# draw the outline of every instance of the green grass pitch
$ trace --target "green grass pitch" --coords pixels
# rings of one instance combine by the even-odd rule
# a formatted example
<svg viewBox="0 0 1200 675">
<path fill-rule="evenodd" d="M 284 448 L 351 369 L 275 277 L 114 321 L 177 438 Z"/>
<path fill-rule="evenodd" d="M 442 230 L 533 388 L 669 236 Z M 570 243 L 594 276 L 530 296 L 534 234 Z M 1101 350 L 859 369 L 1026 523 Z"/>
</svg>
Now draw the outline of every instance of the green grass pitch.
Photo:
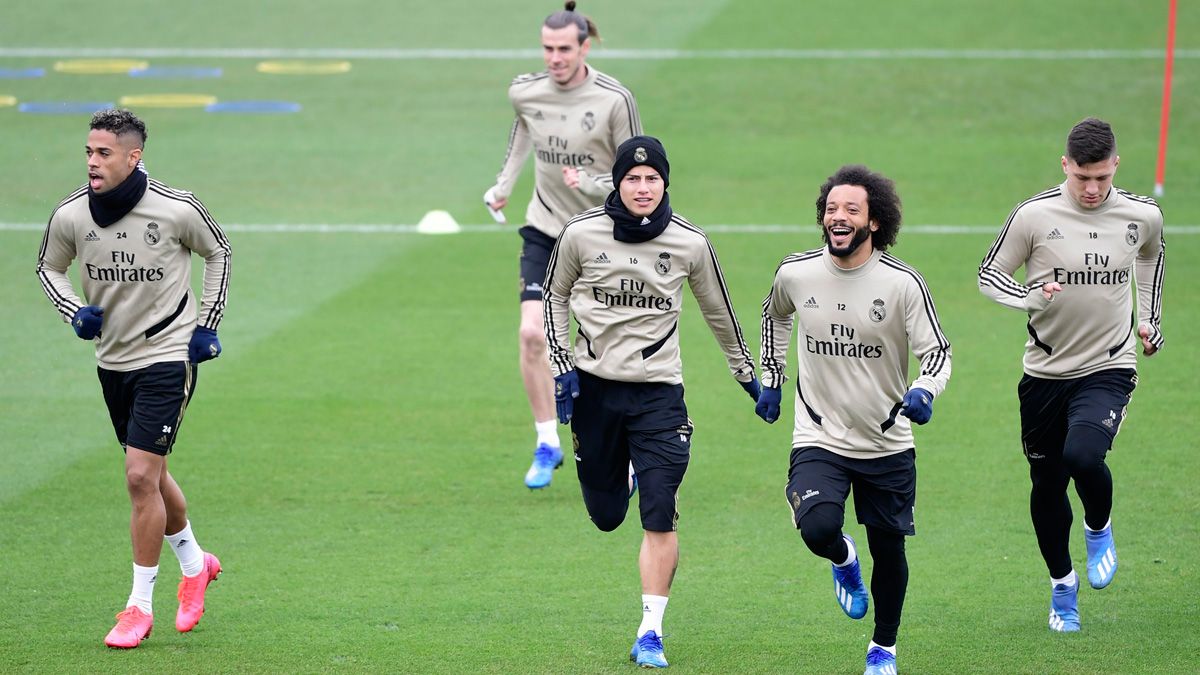
<svg viewBox="0 0 1200 675">
<path fill-rule="evenodd" d="M 211 115 L 195 109 L 144 109 L 150 132 L 145 158 L 152 177 L 195 192 L 228 230 L 235 251 L 221 358 L 205 367 L 170 465 L 188 496 L 196 535 L 226 566 L 195 632 L 172 630 L 177 564 L 165 550 L 156 595 L 157 629 L 139 649 L 116 653 L 101 644 L 129 586 L 128 502 L 90 351 L 54 314 L 33 275 L 40 230 L 54 204 L 84 179 L 85 116 L 33 116 L 0 106 L 0 276 L 0 672 L 263 672 L 622 673 L 639 614 L 636 516 L 607 536 L 589 525 L 570 466 L 542 493 L 522 487 L 533 435 L 516 365 L 517 235 L 475 230 L 441 237 L 391 233 L 247 231 L 234 224 L 413 224 L 431 209 L 446 209 L 462 224 L 488 221 L 479 198 L 498 170 L 512 115 L 503 92 L 512 75 L 539 69 L 538 24 L 558 2 L 235 2 L 86 4 L 75 0 L 12 3 L 0 24 L 0 68 L 47 67 L 44 79 L 0 80 L 0 95 L 23 100 L 112 100 L 131 94 L 186 93 L 299 101 L 303 112 L 286 116 Z M 1195 672 L 1200 603 L 1197 434 L 1200 268 L 1200 13 L 1181 4 L 1164 211 L 1169 231 L 1163 354 L 1141 363 L 1139 388 L 1111 458 L 1121 572 L 1104 592 L 1081 589 L 1082 634 L 1061 636 L 1046 630 L 1049 587 L 1028 518 L 1027 470 L 1019 448 L 1015 391 L 1024 336 L 1023 317 L 986 300 L 975 288 L 975 268 L 1014 203 L 1062 180 L 1058 160 L 1066 130 L 1087 114 L 1112 121 L 1120 144 L 1119 186 L 1149 195 L 1154 178 L 1168 0 L 1076 3 L 1055 0 L 799 3 L 776 0 L 581 2 L 605 36 L 590 61 L 635 91 L 646 131 L 663 138 L 672 162 L 672 205 L 699 225 L 783 224 L 783 232 L 717 227 L 711 235 L 757 360 L 759 307 L 781 257 L 817 245 L 813 203 L 818 184 L 842 163 L 862 162 L 896 179 L 908 225 L 971 225 L 968 234 L 901 233 L 896 253 L 925 274 L 954 350 L 954 374 L 929 426 L 918 429 L 918 535 L 908 541 L 911 579 L 899 644 L 902 670 L 926 673 Z M 667 655 L 677 673 L 861 673 L 871 621 L 851 622 L 835 607 L 827 565 L 806 551 L 782 501 L 792 412 L 770 428 L 756 419 L 690 299 L 681 325 L 688 404 L 697 428 L 692 463 L 680 495 L 682 559 L 666 618 Z M 152 57 L 152 65 L 221 66 L 221 79 L 172 81 L 54 73 L 55 53 L 81 49 L 194 49 L 529 50 L 508 58 L 351 58 L 351 72 L 327 76 L 261 75 L 254 58 L 205 55 Z M 721 58 L 719 50 L 848 50 L 838 56 Z M 623 49 L 692 51 L 691 59 L 617 58 Z M 518 220 L 530 189 L 528 169 L 508 212 Z M 1083 536 L 1076 530 L 1072 556 L 1083 571 Z M 1108 50 L 1066 59 L 1060 50 Z"/>
</svg>

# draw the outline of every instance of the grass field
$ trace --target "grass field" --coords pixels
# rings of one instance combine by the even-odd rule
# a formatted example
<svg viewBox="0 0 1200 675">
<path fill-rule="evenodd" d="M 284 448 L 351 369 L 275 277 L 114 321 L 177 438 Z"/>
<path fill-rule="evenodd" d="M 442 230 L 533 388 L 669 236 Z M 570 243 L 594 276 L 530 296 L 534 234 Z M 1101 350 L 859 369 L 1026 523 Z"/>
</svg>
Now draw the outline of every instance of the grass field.
<svg viewBox="0 0 1200 675">
<path fill-rule="evenodd" d="M 219 116 L 192 109 L 138 109 L 150 127 L 145 159 L 152 177 L 195 192 L 229 231 L 234 271 L 219 360 L 206 365 L 170 466 L 188 496 L 196 535 L 226 566 L 198 629 L 182 636 L 171 629 L 178 566 L 164 551 L 152 638 L 132 652 L 108 651 L 100 642 L 129 591 L 128 502 L 89 347 L 56 318 L 33 275 L 41 224 L 58 200 L 83 181 L 87 116 L 34 116 L 1 107 L 0 303 L 0 672 L 623 672 L 639 613 L 636 518 L 607 536 L 589 524 L 569 465 L 547 490 L 532 494 L 521 485 L 534 437 L 516 366 L 516 234 L 474 230 L 451 236 L 251 229 L 243 225 L 412 224 L 433 208 L 471 225 L 488 220 L 478 198 L 498 169 L 512 115 L 503 92 L 513 74 L 540 69 L 536 27 L 556 2 L 437 3 L 125 2 L 112 7 L 51 0 L 13 3 L 0 26 L 0 68 L 44 67 L 44 79 L 0 80 L 0 94 L 22 101 L 114 100 L 126 94 L 185 93 L 298 101 L 304 110 L 289 116 Z M 1046 630 L 1047 578 L 1029 523 L 1026 465 L 1019 452 L 1015 390 L 1025 334 L 1022 316 L 987 301 L 975 288 L 975 268 L 1014 203 L 1061 180 L 1058 159 L 1066 130 L 1087 114 L 1112 121 L 1120 143 L 1119 186 L 1148 195 L 1153 183 L 1162 77 L 1162 50 L 1167 2 L 963 1 L 800 3 L 763 0 L 581 3 L 606 38 L 590 61 L 636 92 L 646 131 L 663 138 L 672 161 L 672 205 L 711 234 L 757 359 L 758 306 L 783 255 L 817 245 L 812 205 L 818 184 L 842 163 L 863 162 L 895 178 L 907 210 L 896 253 L 924 273 L 954 348 L 954 374 L 931 424 L 918 430 L 918 533 L 908 544 L 911 578 L 899 646 L 903 671 L 934 673 L 1196 672 L 1195 633 L 1200 624 L 1197 432 L 1200 265 L 1200 13 L 1181 10 L 1164 210 L 1169 230 L 1163 354 L 1141 364 L 1140 387 L 1109 463 L 1117 481 L 1114 520 L 1122 570 L 1109 590 L 1080 592 L 1083 633 L 1061 637 Z M 829 572 L 793 532 L 783 500 L 792 412 L 770 428 L 757 419 L 690 300 L 681 326 L 689 409 L 698 429 L 680 498 L 682 559 L 665 622 L 671 670 L 686 673 L 859 673 L 872 623 L 846 620 L 831 598 Z M 155 56 L 152 64 L 219 66 L 222 79 L 173 81 L 54 73 L 53 63 L 83 50 L 204 49 L 206 56 Z M 350 72 L 334 76 L 269 76 L 254 71 L 257 60 L 220 50 L 361 49 Z M 847 50 L 732 57 L 719 50 Z M 508 213 L 518 219 L 530 188 L 528 170 Z M 966 234 L 929 234 L 920 225 L 970 225 Z M 684 51 L 681 58 L 627 58 L 647 49 Z M 383 50 L 461 50 L 439 59 Z M 1082 534 L 1075 533 L 1073 556 L 1083 570 Z M 775 232 L 735 226 L 789 224 Z M 1110 50 L 1084 58 L 1062 50 Z M 887 59 L 862 50 L 897 50 Z"/>
</svg>

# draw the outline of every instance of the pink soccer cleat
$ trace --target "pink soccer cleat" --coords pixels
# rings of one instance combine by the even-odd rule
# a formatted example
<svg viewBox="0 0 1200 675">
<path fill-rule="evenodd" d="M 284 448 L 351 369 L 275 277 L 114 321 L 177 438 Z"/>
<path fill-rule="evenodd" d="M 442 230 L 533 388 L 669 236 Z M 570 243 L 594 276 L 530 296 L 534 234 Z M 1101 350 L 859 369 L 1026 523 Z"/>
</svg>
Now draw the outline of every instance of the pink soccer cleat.
<svg viewBox="0 0 1200 675">
<path fill-rule="evenodd" d="M 192 577 L 183 577 L 179 585 L 178 594 L 179 605 L 176 620 L 176 629 L 181 632 L 190 632 L 199 621 L 205 610 L 204 605 L 204 599 L 207 586 L 218 577 L 222 570 L 219 560 L 214 554 L 204 552 L 204 568 L 200 574 Z"/>
<path fill-rule="evenodd" d="M 135 606 L 131 606 L 116 615 L 118 622 L 110 631 L 105 638 L 105 644 L 110 647 L 123 649 L 136 648 L 142 640 L 148 637 L 152 628 L 152 615 L 146 613 Z"/>
</svg>

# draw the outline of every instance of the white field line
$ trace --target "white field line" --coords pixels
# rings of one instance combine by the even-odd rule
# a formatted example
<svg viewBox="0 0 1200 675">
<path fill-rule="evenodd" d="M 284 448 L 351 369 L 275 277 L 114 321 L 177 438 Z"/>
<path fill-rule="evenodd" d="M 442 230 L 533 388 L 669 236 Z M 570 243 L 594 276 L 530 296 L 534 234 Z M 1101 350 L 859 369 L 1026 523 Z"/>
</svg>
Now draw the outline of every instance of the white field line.
<svg viewBox="0 0 1200 675">
<path fill-rule="evenodd" d="M 1084 60 L 1156 60 L 1165 58 L 1165 49 L 1157 49 L 720 49 L 704 50 L 599 48 L 590 53 L 596 59 L 657 60 L 887 60 L 909 59 L 930 60 L 1025 60 L 1048 61 Z M 144 48 L 14 47 L 0 47 L 0 57 L 24 58 L 122 58 L 307 59 L 411 60 L 536 60 L 542 53 L 537 49 L 408 49 L 386 48 L 190 48 L 182 47 Z M 1176 59 L 1200 59 L 1200 49 L 1175 49 Z"/>
<path fill-rule="evenodd" d="M 418 232 L 415 224 L 240 224 L 222 224 L 223 229 L 228 232 L 263 233 L 350 233 L 373 234 L 414 234 Z M 816 224 L 707 224 L 700 227 L 707 232 L 720 233 L 757 234 L 791 233 L 815 229 Z M 902 233 L 923 234 L 943 234 L 996 235 L 1000 226 L 969 225 L 929 225 L 906 225 L 902 227 Z M 490 233 L 515 232 L 518 226 L 490 224 L 466 224 L 460 226 L 463 232 L 474 233 Z M 18 223 L 0 222 L 0 231 L 44 231 L 46 225 L 42 223 Z M 1200 225 L 1166 225 L 1165 232 L 1169 235 L 1200 235 Z"/>
</svg>

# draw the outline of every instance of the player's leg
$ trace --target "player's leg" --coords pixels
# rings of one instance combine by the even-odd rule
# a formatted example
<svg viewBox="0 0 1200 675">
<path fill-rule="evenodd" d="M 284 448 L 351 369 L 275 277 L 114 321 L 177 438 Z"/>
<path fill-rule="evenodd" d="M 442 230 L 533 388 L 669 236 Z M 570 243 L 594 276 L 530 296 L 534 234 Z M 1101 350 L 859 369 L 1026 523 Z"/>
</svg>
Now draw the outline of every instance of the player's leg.
<svg viewBox="0 0 1200 675">
<path fill-rule="evenodd" d="M 523 240 L 520 268 L 519 366 L 524 386 L 534 420 L 537 439 L 533 461 L 525 477 L 526 486 L 536 490 L 550 485 L 554 470 L 562 464 L 562 452 L 558 435 L 552 376 L 549 368 L 543 315 L 542 286 L 554 240 L 534 228 L 526 226 L 519 230 Z"/>
<path fill-rule="evenodd" d="M 134 648 L 151 633 L 152 626 L 152 604 L 153 588 L 157 575 L 157 562 L 149 566 L 138 565 L 137 546 L 135 541 L 132 589 L 124 610 L 117 614 L 117 623 L 104 639 L 107 646 L 119 648 Z M 141 371 L 126 373 L 98 368 L 97 372 L 116 437 L 121 446 L 126 446 L 133 411 L 134 385 Z M 131 516 L 131 530 L 133 521 Z"/>
<path fill-rule="evenodd" d="M 1063 463 L 1073 480 L 1084 509 L 1084 522 L 1088 577 L 1091 586 L 1098 589 L 1108 586 L 1116 575 L 1117 561 L 1111 521 L 1113 486 L 1111 473 L 1105 459 L 1126 415 L 1126 408 L 1136 385 L 1136 373 L 1131 368 L 1098 372 L 1083 378 L 1072 399 L 1068 416 L 1068 430 L 1063 450 Z"/>
<path fill-rule="evenodd" d="M 628 447 L 633 468 L 638 478 L 639 506 L 643 535 L 638 559 L 642 593 L 642 616 L 629 657 L 643 667 L 667 667 L 662 643 L 664 615 L 679 560 L 679 545 L 676 531 L 678 522 L 678 492 L 687 470 L 694 427 L 688 418 L 682 385 L 650 384 L 625 385 L 631 394 L 625 401 L 628 424 Z"/>
<path fill-rule="evenodd" d="M 843 465 L 845 459 L 822 448 L 803 447 L 792 449 L 788 481 L 785 494 L 793 514 L 793 524 L 799 531 L 804 542 L 813 553 L 830 561 L 836 599 L 840 608 L 851 618 L 860 619 L 866 614 L 869 604 L 869 597 L 861 575 L 861 569 L 853 539 L 843 532 L 844 518 L 844 505 L 850 490 L 850 475 Z"/>
<path fill-rule="evenodd" d="M 589 517 L 597 528 L 605 532 L 614 531 L 624 520 L 628 510 L 630 495 L 628 484 L 629 451 L 624 417 L 620 409 L 620 402 L 626 384 L 607 381 L 579 370 L 580 391 L 571 425 L 574 442 L 574 458 L 583 499 Z"/>
<path fill-rule="evenodd" d="M 914 510 L 916 491 L 915 451 L 911 450 L 871 460 L 848 460 L 856 469 L 853 479 L 855 509 L 859 522 L 865 525 L 872 558 L 871 595 L 875 604 L 874 631 L 867 649 L 867 674 L 895 673 L 897 637 L 909 578 L 909 571 L 905 549 L 905 537 L 915 534 Z"/>
</svg>

